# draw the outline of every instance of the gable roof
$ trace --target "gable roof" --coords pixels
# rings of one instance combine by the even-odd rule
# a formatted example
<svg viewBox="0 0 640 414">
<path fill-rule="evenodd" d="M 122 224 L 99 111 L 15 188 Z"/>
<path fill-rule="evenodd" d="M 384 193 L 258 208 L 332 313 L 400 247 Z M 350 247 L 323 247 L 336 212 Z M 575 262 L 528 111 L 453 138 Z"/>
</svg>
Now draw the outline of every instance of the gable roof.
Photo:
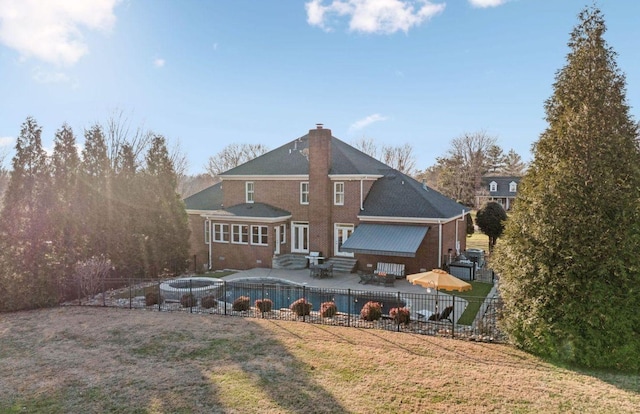
<svg viewBox="0 0 640 414">
<path fill-rule="evenodd" d="M 237 176 L 271 176 L 294 175 L 309 175 L 309 162 L 308 158 L 309 148 L 309 135 L 307 134 L 245 163 L 220 174 L 221 178 Z M 391 168 L 387 165 L 332 136 L 331 141 L 331 149 L 332 155 L 329 175 L 382 175 Z"/>
<path fill-rule="evenodd" d="M 517 192 L 510 192 L 510 183 L 514 182 L 518 185 L 522 177 L 516 176 L 483 176 L 481 181 L 483 189 L 489 192 L 490 195 L 496 197 L 515 197 Z M 490 191 L 490 182 L 496 182 L 497 186 L 497 191 Z"/>
<path fill-rule="evenodd" d="M 414 218 L 447 219 L 458 216 L 469 209 L 462 205 L 406 175 L 395 170 L 390 170 L 384 177 L 375 181 L 364 202 L 364 208 L 358 216 L 362 218 L 371 217 L 393 217 Z"/>
</svg>

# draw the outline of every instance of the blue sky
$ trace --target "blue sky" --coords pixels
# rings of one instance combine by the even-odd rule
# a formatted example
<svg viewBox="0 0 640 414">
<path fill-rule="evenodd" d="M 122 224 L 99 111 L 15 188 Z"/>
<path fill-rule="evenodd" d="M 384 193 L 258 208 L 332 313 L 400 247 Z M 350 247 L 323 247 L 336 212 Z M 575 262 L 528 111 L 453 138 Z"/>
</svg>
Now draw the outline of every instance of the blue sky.
<svg viewBox="0 0 640 414">
<path fill-rule="evenodd" d="M 473 0 L 425 1 L 377 0 L 251 1 L 159 0 L 0 0 L 0 150 L 12 148 L 25 117 L 33 115 L 43 128 L 43 145 L 51 149 L 55 131 L 65 122 L 71 126 L 82 144 L 83 130 L 121 110 L 134 128 L 140 126 L 166 136 L 172 146 L 177 141 L 189 160 L 189 173 L 204 173 L 207 159 L 231 143 L 262 143 L 273 149 L 305 133 L 319 122 L 332 129 L 333 135 L 349 143 L 362 137 L 374 139 L 378 146 L 412 144 L 418 170 L 433 165 L 437 157 L 445 155 L 454 137 L 482 130 L 495 137 L 506 153 L 512 147 L 526 160 L 531 160 L 530 148 L 545 128 L 543 103 L 551 94 L 555 74 L 565 63 L 569 34 L 588 0 Z M 618 54 L 617 64 L 627 77 L 627 98 L 637 121 L 640 103 L 640 1 L 602 0 L 596 4 L 603 11 L 608 29 L 606 39 Z"/>
</svg>

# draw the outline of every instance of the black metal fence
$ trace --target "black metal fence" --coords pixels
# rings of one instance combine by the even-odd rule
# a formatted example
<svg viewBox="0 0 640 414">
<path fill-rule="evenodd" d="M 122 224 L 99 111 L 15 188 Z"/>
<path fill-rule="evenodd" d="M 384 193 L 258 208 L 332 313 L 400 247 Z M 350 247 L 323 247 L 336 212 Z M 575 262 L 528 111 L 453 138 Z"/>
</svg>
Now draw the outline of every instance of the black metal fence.
<svg viewBox="0 0 640 414">
<path fill-rule="evenodd" d="M 174 311 L 194 313 L 307 322 L 317 324 L 380 329 L 491 342 L 503 342 L 504 338 L 496 324 L 501 305 L 500 299 L 491 293 L 486 298 L 462 297 L 434 293 L 428 294 L 348 289 L 332 289 L 309 287 L 302 285 L 275 282 L 246 283 L 207 278 L 189 278 L 181 280 L 158 281 L 142 280 L 106 279 L 102 281 L 100 291 L 90 296 L 66 303 L 70 305 L 119 307 L 160 311 Z M 363 307 L 369 302 L 380 303 L 381 317 L 372 321 L 364 319 L 361 314 Z M 295 312 L 290 306 L 299 299 L 311 305 L 308 312 Z M 322 312 L 322 303 L 333 302 L 337 312 Z M 400 316 L 403 312 L 409 316 L 408 321 Z M 398 313 L 395 309 L 405 308 Z"/>
</svg>

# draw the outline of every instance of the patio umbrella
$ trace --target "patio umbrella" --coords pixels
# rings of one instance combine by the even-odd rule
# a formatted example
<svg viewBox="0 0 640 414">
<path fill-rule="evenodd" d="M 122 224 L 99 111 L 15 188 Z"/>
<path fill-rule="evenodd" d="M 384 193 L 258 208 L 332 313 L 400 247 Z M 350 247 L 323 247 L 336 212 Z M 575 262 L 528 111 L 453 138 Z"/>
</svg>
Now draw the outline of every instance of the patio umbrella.
<svg viewBox="0 0 640 414">
<path fill-rule="evenodd" d="M 407 276 L 407 280 L 414 285 L 419 285 L 424 287 L 428 290 L 432 288 L 436 290 L 436 294 L 435 311 L 438 312 L 438 291 L 441 289 L 451 291 L 467 291 L 472 289 L 472 285 L 452 275 L 441 269 L 433 269 L 432 271 L 413 274 Z"/>
</svg>

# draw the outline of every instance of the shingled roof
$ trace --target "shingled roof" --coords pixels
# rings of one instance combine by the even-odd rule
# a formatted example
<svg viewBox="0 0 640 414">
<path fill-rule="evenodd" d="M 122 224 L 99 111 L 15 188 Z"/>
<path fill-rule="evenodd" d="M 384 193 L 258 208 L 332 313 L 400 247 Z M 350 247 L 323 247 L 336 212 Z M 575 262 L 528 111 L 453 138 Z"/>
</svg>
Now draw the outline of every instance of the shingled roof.
<svg viewBox="0 0 640 414">
<path fill-rule="evenodd" d="M 209 187 L 184 199 L 186 210 L 215 210 L 223 208 L 223 202 L 222 181 Z"/>
<path fill-rule="evenodd" d="M 309 135 L 307 134 L 271 151 L 221 174 L 222 177 L 238 176 L 301 175 L 309 175 L 309 162 L 308 158 L 309 148 Z M 389 171 L 390 167 L 336 138 L 332 136 L 331 141 L 332 158 L 329 175 L 382 175 Z"/>
<path fill-rule="evenodd" d="M 447 219 L 461 214 L 468 209 L 449 198 L 406 175 L 395 170 L 391 170 L 382 178 L 376 180 L 364 202 L 364 209 L 360 212 L 359 217 L 393 217 L 414 218 Z"/>
</svg>

